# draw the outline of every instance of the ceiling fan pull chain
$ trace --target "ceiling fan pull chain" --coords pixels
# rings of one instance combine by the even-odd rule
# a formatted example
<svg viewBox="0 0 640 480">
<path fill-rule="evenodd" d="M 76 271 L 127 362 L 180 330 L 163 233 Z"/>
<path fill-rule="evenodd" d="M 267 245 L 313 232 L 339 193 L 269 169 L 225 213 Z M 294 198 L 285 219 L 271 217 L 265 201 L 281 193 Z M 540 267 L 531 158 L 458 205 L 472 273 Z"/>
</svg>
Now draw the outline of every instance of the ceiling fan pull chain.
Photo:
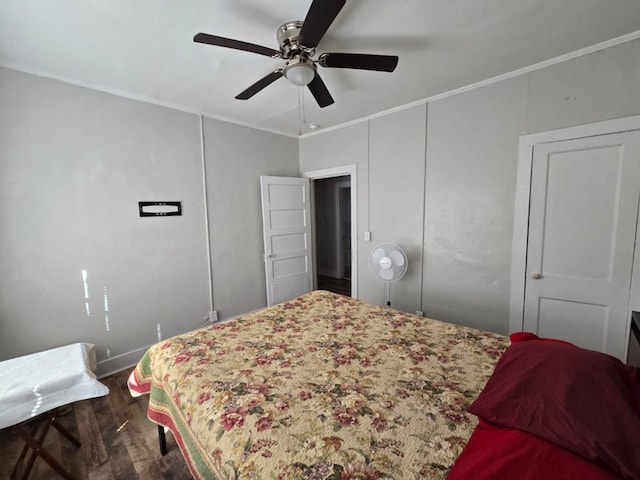
<svg viewBox="0 0 640 480">
<path fill-rule="evenodd" d="M 300 87 L 302 88 L 299 88 L 300 94 L 301 103 L 302 115 L 303 125 L 307 126 L 306 112 L 305 108 L 304 95 L 304 88 Z"/>
<path fill-rule="evenodd" d="M 299 127 L 298 134 L 300 135 L 302 134 L 303 116 L 304 118 L 303 111 L 303 106 L 302 95 L 303 87 L 298 87 L 298 119 Z"/>
</svg>

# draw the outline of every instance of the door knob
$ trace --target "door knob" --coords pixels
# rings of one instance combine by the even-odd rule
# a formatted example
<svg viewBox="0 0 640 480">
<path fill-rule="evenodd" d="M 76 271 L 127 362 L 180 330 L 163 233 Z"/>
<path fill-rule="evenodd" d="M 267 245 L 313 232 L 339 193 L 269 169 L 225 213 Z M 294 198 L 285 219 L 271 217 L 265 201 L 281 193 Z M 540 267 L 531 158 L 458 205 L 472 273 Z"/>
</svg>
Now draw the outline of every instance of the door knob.
<svg viewBox="0 0 640 480">
<path fill-rule="evenodd" d="M 542 274 L 540 273 L 534 273 L 531 275 L 532 279 L 533 279 L 537 280 L 542 278 Z"/>
</svg>

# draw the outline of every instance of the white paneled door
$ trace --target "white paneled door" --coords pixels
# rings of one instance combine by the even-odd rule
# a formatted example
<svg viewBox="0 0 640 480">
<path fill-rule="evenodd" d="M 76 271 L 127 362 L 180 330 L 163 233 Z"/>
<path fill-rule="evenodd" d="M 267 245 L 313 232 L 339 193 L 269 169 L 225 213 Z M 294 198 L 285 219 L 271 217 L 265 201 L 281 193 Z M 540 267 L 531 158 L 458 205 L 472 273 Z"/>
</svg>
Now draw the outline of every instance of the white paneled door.
<svg viewBox="0 0 640 480">
<path fill-rule="evenodd" d="M 625 334 L 629 313 L 629 300 L 640 191 L 640 132 L 628 132 L 535 145 L 533 154 L 524 313 L 524 330 L 535 332 L 541 336 L 565 339 L 583 347 L 605 352 L 620 358 L 624 355 L 626 341 Z"/>
<path fill-rule="evenodd" d="M 262 202 L 267 300 L 269 306 L 279 303 L 311 291 L 313 287 L 311 234 L 311 211 L 309 191 L 309 179 L 305 178 L 260 176 Z"/>
</svg>

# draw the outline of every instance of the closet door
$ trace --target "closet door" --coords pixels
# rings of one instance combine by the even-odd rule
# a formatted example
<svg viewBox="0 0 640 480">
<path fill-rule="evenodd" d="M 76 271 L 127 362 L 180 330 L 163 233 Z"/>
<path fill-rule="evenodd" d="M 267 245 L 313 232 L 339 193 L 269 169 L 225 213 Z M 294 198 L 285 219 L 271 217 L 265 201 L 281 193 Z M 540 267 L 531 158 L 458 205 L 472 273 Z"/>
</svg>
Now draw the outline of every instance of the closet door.
<svg viewBox="0 0 640 480">
<path fill-rule="evenodd" d="M 583 347 L 605 352 L 622 359 L 626 345 L 625 334 L 629 318 L 629 300 L 640 187 L 640 132 L 630 132 L 536 145 L 533 154 L 524 315 L 524 329 L 542 336 L 566 339 Z"/>
</svg>

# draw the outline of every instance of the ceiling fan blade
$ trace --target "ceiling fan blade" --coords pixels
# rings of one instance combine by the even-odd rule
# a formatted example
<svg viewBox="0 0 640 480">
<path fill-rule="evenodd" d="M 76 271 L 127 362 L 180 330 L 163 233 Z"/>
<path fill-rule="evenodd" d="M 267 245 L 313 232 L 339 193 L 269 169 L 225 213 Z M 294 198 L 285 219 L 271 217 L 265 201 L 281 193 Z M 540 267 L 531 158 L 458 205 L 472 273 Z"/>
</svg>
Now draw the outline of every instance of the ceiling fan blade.
<svg viewBox="0 0 640 480">
<path fill-rule="evenodd" d="M 368 70 L 390 72 L 394 71 L 398 63 L 398 56 L 365 54 L 343 53 L 323 53 L 319 58 L 318 62 L 322 67 L 337 68 L 344 68 Z"/>
<path fill-rule="evenodd" d="M 328 106 L 334 103 L 334 100 L 328 90 L 326 86 L 322 80 L 317 72 L 314 78 L 307 86 L 321 108 Z"/>
<path fill-rule="evenodd" d="M 270 48 L 255 44 L 204 33 L 199 33 L 194 36 L 194 42 L 229 48 L 236 49 L 275 58 L 280 58 L 280 52 Z"/>
<path fill-rule="evenodd" d="M 281 68 L 270 73 L 259 80 L 242 92 L 234 98 L 241 100 L 246 100 L 250 98 L 263 89 L 278 79 L 283 76 L 283 71 Z"/>
<path fill-rule="evenodd" d="M 305 47 L 314 48 L 316 47 L 338 14 L 345 4 L 347 0 L 313 0 L 313 1 L 308 11 L 299 34 L 299 43 Z"/>
</svg>

